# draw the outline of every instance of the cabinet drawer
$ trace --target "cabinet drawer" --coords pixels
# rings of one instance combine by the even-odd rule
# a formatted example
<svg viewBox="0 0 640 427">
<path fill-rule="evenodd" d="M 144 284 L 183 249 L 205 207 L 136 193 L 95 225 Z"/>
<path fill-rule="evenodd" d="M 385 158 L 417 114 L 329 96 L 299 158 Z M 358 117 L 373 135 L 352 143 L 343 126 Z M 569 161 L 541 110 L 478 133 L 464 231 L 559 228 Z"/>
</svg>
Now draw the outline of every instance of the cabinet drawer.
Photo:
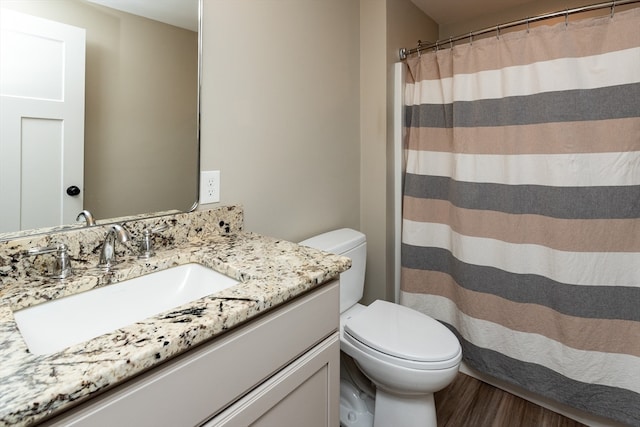
<svg viewBox="0 0 640 427">
<path fill-rule="evenodd" d="M 339 370 L 340 352 L 339 333 L 336 332 L 263 383 L 211 420 L 202 427 L 243 427 L 247 426 L 264 427 L 276 426 L 283 427 L 293 426 L 318 427 L 337 427 L 339 423 Z"/>
<path fill-rule="evenodd" d="M 89 426 L 94 427 L 119 425 L 154 426 L 190 426 L 199 424 L 227 407 L 316 344 L 336 331 L 339 324 L 339 281 L 333 281 L 211 341 L 197 348 L 175 358 L 150 371 L 124 383 L 44 424 L 54 426 Z"/>
</svg>

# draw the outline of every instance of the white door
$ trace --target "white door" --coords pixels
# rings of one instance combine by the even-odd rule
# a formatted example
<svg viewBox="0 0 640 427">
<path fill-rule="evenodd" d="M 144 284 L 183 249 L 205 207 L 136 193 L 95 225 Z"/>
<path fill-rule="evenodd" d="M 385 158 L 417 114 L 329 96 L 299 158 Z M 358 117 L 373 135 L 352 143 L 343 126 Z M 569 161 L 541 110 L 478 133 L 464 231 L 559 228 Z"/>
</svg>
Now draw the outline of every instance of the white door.
<svg viewBox="0 0 640 427">
<path fill-rule="evenodd" d="M 85 30 L 6 9 L 0 9 L 0 233 L 72 223 L 83 207 L 84 115 L 85 59 Z M 74 186 L 81 191 L 76 195 L 68 194 L 67 189 Z M 76 193 L 72 187 L 68 193 Z"/>
</svg>

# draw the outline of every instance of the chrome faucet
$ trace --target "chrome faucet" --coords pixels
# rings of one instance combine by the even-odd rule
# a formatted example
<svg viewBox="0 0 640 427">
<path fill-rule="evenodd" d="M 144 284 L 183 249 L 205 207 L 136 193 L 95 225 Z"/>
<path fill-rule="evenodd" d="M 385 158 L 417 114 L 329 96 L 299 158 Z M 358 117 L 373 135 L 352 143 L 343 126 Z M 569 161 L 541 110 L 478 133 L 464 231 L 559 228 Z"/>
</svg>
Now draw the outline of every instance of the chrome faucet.
<svg viewBox="0 0 640 427">
<path fill-rule="evenodd" d="M 90 211 L 86 210 L 81 211 L 76 218 L 76 221 L 80 221 L 82 217 L 86 222 L 86 226 L 94 226 L 95 224 L 95 220 L 93 216 Z"/>
<path fill-rule="evenodd" d="M 124 227 L 117 224 L 112 224 L 109 228 L 102 246 L 98 267 L 103 268 L 109 268 L 116 264 L 115 255 L 115 248 L 116 240 L 123 244 L 129 241 L 130 238 L 128 233 Z"/>
<path fill-rule="evenodd" d="M 71 264 L 71 260 L 68 254 L 68 247 L 64 244 L 56 244 L 52 246 L 33 248 L 26 251 L 26 255 L 32 256 L 53 253 L 55 253 L 56 257 L 55 262 L 49 271 L 48 276 L 57 279 L 65 279 L 73 275 L 73 270 Z"/>
</svg>

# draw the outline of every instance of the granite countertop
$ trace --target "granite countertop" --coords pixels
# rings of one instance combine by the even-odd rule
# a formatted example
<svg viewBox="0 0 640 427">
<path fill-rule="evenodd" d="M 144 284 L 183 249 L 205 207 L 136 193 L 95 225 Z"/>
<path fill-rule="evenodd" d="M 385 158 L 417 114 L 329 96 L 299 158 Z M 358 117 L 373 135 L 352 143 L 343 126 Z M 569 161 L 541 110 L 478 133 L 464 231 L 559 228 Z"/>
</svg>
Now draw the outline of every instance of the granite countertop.
<svg viewBox="0 0 640 427">
<path fill-rule="evenodd" d="M 66 282 L 44 279 L 38 282 L 5 284 L 0 304 L 0 426 L 21 426 L 34 424 L 51 414 L 62 410 L 81 399 L 93 396 L 107 388 L 161 363 L 182 352 L 221 334 L 233 327 L 336 277 L 350 266 L 350 260 L 288 242 L 246 232 L 189 239 L 179 247 L 159 251 L 155 257 L 145 261 L 129 257 L 123 260 L 109 277 L 92 271 L 80 272 Z M 192 262 L 201 264 L 242 282 L 220 292 L 53 354 L 37 356 L 29 352 L 15 323 L 13 311 L 53 299 L 171 267 Z"/>
</svg>

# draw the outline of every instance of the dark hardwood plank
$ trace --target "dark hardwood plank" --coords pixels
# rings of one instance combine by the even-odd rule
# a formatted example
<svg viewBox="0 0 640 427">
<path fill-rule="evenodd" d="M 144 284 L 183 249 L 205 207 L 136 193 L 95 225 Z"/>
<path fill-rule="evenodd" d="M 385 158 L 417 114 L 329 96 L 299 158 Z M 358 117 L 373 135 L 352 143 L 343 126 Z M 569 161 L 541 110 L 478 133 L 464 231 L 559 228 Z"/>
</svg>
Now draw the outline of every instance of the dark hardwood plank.
<svg viewBox="0 0 640 427">
<path fill-rule="evenodd" d="M 585 427 L 583 424 L 546 409 L 464 374 L 460 373 L 450 386 L 435 394 L 436 408 L 438 419 L 438 427 Z"/>
</svg>

